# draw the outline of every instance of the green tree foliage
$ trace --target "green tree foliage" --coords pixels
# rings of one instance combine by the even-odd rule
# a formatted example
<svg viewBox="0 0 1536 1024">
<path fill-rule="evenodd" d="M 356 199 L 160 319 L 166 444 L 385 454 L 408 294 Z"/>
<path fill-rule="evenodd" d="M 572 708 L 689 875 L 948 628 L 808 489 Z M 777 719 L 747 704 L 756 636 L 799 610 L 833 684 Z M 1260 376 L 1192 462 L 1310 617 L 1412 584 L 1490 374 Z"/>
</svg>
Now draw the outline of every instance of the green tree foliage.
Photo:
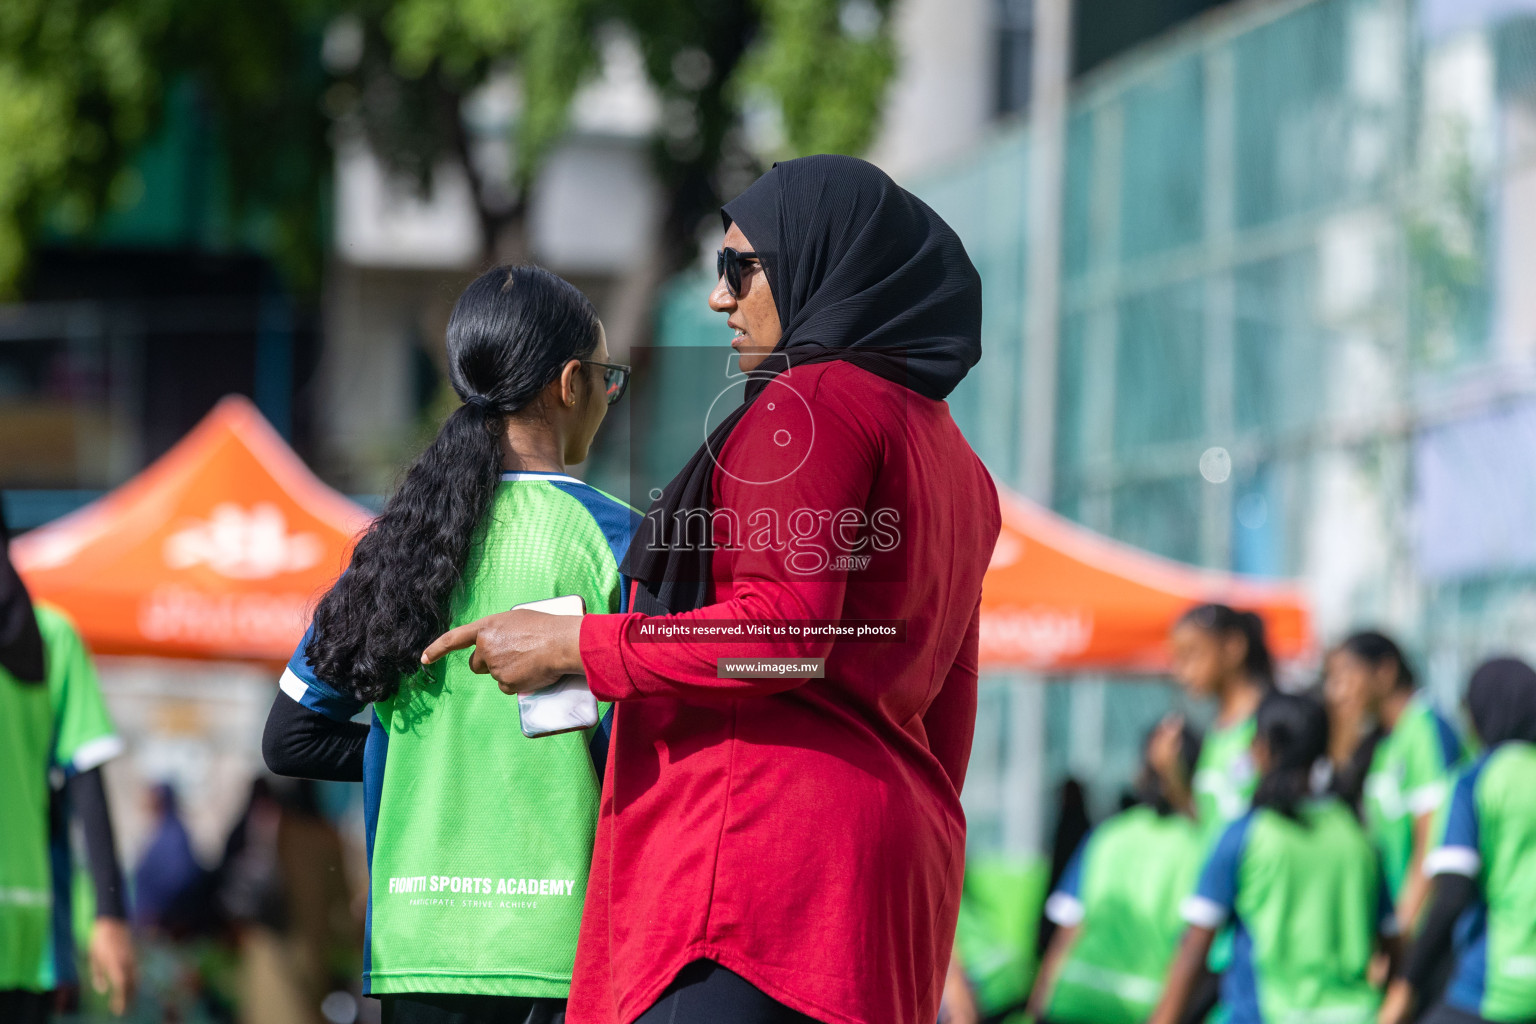
<svg viewBox="0 0 1536 1024">
<path fill-rule="evenodd" d="M 128 152 L 144 138 L 153 121 L 163 85 L 157 59 L 166 36 L 169 10 L 123 9 L 111 3 L 82 0 L 9 0 L 0 6 L 0 282 L 13 283 L 47 208 L 56 207 L 74 222 L 87 223 L 99 213 L 109 187 Z"/>
<path fill-rule="evenodd" d="M 87 234 L 113 205 L 125 201 L 132 156 L 158 125 L 169 91 L 179 81 L 194 81 L 217 129 L 235 217 L 252 216 L 250 233 L 283 264 L 299 287 L 312 286 L 318 279 L 321 248 L 316 243 L 327 163 L 326 122 L 315 99 L 325 84 L 317 53 L 326 13 L 324 0 L 216 0 L 7 0 L 0 4 L 0 291 L 13 291 L 29 248 L 47 225 L 66 235 Z"/>
<path fill-rule="evenodd" d="M 654 146 L 656 169 L 668 196 L 661 252 L 670 267 L 688 260 L 699 220 L 775 158 L 813 152 L 859 152 L 869 144 L 893 65 L 888 0 L 6 0 L 0 4 L 0 289 L 12 291 L 45 225 L 85 238 L 122 196 L 134 153 L 156 131 L 170 88 L 191 81 L 211 115 L 241 233 L 273 255 L 301 291 L 317 286 L 325 241 L 324 204 L 336 131 L 360 129 L 389 166 L 426 186 L 442 161 L 455 160 L 471 172 L 488 251 L 507 228 L 519 225 L 526 189 L 566 129 L 572 98 L 599 66 L 603 32 L 624 31 L 636 41 L 665 113 Z M 509 145 L 515 157 L 511 181 L 480 181 L 462 115 L 466 99 L 495 75 L 509 73 L 515 78 L 522 103 Z M 767 147 L 743 129 L 747 109 L 776 115 L 781 138 Z M 351 53 L 323 64 L 322 40 L 341 21 L 357 39 Z"/>
<path fill-rule="evenodd" d="M 781 106 L 789 149 L 797 155 L 814 152 L 859 153 L 872 141 L 887 82 L 896 67 L 894 51 L 886 25 L 891 1 L 831 4 L 816 0 L 762 0 L 765 33 L 745 64 L 745 80 L 762 86 Z"/>
<path fill-rule="evenodd" d="M 699 220 L 746 185 L 773 159 L 827 152 L 858 154 L 870 144 L 895 62 L 889 29 L 891 0 L 610 0 L 600 15 L 631 27 L 640 43 L 651 81 L 662 97 L 664 117 L 656 148 L 656 166 L 669 194 L 661 248 L 670 269 L 690 259 Z M 778 112 L 783 140 L 766 152 L 743 131 L 743 113 L 751 106 Z"/>
</svg>

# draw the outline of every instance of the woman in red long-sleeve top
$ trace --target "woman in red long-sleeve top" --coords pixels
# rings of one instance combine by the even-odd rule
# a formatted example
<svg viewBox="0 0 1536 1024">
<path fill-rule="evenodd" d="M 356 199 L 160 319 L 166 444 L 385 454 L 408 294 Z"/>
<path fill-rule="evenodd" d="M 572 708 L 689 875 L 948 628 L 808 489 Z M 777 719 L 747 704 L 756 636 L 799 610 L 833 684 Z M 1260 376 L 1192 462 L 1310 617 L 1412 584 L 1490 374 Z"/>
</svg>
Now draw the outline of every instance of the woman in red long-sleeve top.
<svg viewBox="0 0 1536 1024">
<path fill-rule="evenodd" d="M 648 514 L 624 567 L 637 580 L 633 614 L 587 616 L 577 624 L 530 612 L 503 613 L 444 636 L 423 657 L 475 643 L 473 663 L 514 693 L 544 686 L 564 672 L 584 671 L 596 697 L 617 706 L 569 1012 L 572 1024 L 766 1024 L 781 1021 L 851 1024 L 931 1024 L 937 1017 L 963 877 L 965 823 L 959 800 L 975 722 L 980 586 L 1000 525 L 995 489 L 941 400 L 979 357 L 979 282 L 958 240 L 936 215 L 870 165 L 850 158 L 819 157 L 782 163 L 723 210 L 728 228 L 712 307 L 729 315 L 749 400 L 720 426 Z M 761 640 L 658 642 L 643 627 L 717 621 L 760 624 L 904 622 L 901 640 L 877 642 L 787 635 Z M 766 657 L 826 658 L 822 678 L 720 678 L 723 662 Z M 706 517 L 710 543 L 696 543 Z"/>
</svg>

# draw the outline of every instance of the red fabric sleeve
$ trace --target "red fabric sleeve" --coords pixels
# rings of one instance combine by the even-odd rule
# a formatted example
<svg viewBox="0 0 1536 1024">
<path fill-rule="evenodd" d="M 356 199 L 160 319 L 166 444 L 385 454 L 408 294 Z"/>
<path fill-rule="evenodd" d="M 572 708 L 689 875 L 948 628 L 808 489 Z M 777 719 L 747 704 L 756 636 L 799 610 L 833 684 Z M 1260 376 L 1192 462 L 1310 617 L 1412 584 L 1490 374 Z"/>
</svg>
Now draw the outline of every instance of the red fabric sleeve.
<svg viewBox="0 0 1536 1024">
<path fill-rule="evenodd" d="M 922 716 L 929 748 L 952 782 L 956 793 L 962 792 L 973 741 L 977 708 L 977 690 L 979 670 L 979 643 L 980 605 L 978 601 L 958 653 L 941 689 Z"/>
<path fill-rule="evenodd" d="M 756 622 L 839 619 L 848 575 L 828 569 L 801 575 L 790 569 L 790 559 L 820 545 L 825 552 L 839 550 L 833 536 L 835 514 L 844 509 L 864 509 L 882 457 L 878 436 L 858 420 L 856 412 L 817 399 L 815 390 L 800 405 L 793 396 L 777 398 L 779 419 L 766 428 L 757 412 L 770 408 L 780 386 L 776 380 L 742 420 L 721 455 L 723 467 L 751 467 L 739 476 L 716 469 L 717 508 L 732 509 L 748 534 L 753 514 L 769 509 L 785 528 L 794 515 L 801 527 L 796 545 L 761 548 L 741 541 L 714 553 L 716 581 L 727 580 L 732 594 L 723 601 L 674 616 L 657 617 L 665 621 L 720 620 Z M 716 677 L 719 658 L 786 657 L 826 657 L 834 642 L 828 638 L 752 642 L 642 642 L 631 637 L 629 623 L 645 615 L 587 615 L 581 629 L 581 657 L 592 693 L 604 701 L 660 696 L 746 697 L 783 692 L 804 684 L 804 678 L 720 679 Z M 805 421 L 792 424 L 792 429 L 814 429 L 814 442 L 808 451 L 774 441 L 790 404 Z"/>
</svg>

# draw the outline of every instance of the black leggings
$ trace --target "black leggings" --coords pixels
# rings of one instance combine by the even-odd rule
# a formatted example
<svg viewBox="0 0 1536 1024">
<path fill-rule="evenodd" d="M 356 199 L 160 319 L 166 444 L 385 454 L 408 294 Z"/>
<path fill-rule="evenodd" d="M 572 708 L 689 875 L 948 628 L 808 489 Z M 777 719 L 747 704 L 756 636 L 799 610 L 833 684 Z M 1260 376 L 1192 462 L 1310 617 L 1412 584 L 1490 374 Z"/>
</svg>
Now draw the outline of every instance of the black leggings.
<svg viewBox="0 0 1536 1024">
<path fill-rule="evenodd" d="M 1450 1006 L 1441 1002 L 1418 1019 L 1418 1024 L 1492 1024 L 1480 1016 Z M 1536 1022 L 1536 1017 L 1531 1019 Z"/>
<path fill-rule="evenodd" d="M 45 1024 L 52 1019 L 52 1014 L 55 998 L 55 992 L 38 992 L 15 989 L 0 990 L 0 1020 L 7 1024 Z"/>
<path fill-rule="evenodd" d="M 815 1020 L 772 999 L 740 976 L 710 960 L 697 960 L 684 967 L 656 1003 L 637 1020 L 634 1024 L 819 1024 Z"/>
<path fill-rule="evenodd" d="M 401 994 L 381 996 L 383 1024 L 565 1024 L 566 999 L 504 997 L 455 994 Z"/>
</svg>

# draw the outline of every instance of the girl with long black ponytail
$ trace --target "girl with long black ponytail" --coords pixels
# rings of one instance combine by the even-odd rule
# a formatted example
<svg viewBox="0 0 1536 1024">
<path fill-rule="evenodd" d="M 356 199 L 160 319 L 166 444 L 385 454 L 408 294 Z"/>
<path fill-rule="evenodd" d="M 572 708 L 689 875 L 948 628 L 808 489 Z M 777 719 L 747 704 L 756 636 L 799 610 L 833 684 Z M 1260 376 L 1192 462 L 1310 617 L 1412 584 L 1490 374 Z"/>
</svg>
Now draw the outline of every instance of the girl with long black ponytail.
<svg viewBox="0 0 1536 1024">
<path fill-rule="evenodd" d="M 1349 635 L 1328 656 L 1324 692 L 1334 724 L 1330 753 L 1336 769 L 1336 792 L 1355 806 L 1383 859 L 1389 885 L 1406 929 L 1415 926 L 1429 890 L 1429 880 L 1421 868 L 1433 845 L 1435 826 L 1465 752 L 1462 742 L 1452 725 L 1417 688 L 1415 674 L 1399 644 L 1382 632 L 1367 630 Z"/>
<path fill-rule="evenodd" d="M 1170 651 L 1174 677 L 1188 696 L 1217 703 L 1215 721 L 1206 735 L 1192 782 L 1184 781 L 1177 770 L 1178 743 L 1184 716 L 1172 715 L 1161 724 L 1148 754 L 1162 781 L 1165 792 L 1176 807 L 1193 815 L 1208 842 L 1226 825 L 1247 810 L 1256 780 L 1249 753 L 1253 732 L 1253 715 L 1262 700 L 1274 687 L 1274 665 L 1260 616 L 1222 604 L 1204 604 L 1188 609 L 1170 631 Z"/>
<path fill-rule="evenodd" d="M 1044 907 L 1045 917 L 1056 926 L 1042 959 L 1028 1007 L 1036 1020 L 1052 1024 L 1141 1024 L 1152 1009 L 1183 930 L 1179 901 L 1192 890 L 1205 851 L 1193 818 L 1175 808 L 1157 771 L 1146 762 L 1136 781 L 1139 802 L 1101 823 L 1082 840 Z M 1181 777 L 1187 781 L 1198 759 L 1202 736 L 1186 724 L 1177 735 L 1176 762 Z M 1145 744 L 1150 750 L 1155 734 Z"/>
<path fill-rule="evenodd" d="M 1379 1019 L 1382 1024 L 1491 1024 L 1496 1021 L 1536 1021 L 1536 990 L 1530 966 L 1536 958 L 1536 920 L 1531 901 L 1536 891 L 1536 799 L 1531 786 L 1536 777 L 1536 670 L 1519 658 L 1495 657 L 1473 671 L 1466 695 L 1466 711 L 1482 751 L 1458 775 L 1444 813 L 1437 846 L 1424 861 L 1423 869 L 1433 880 L 1432 894 L 1400 977 L 1391 984 Z M 1418 1014 L 1419 1005 L 1436 998 L 1438 1005 Z"/>
<path fill-rule="evenodd" d="M 1366 779 L 1377 747 L 1385 735 L 1377 708 L 1383 689 L 1388 693 L 1413 694 L 1415 686 L 1415 676 L 1398 644 L 1384 633 L 1368 630 L 1351 634 L 1328 654 L 1321 693 L 1330 717 L 1330 760 L 1333 766 L 1333 790 L 1360 813 Z"/>
<path fill-rule="evenodd" d="M 307 654 L 320 677 L 367 702 L 385 697 L 419 669 L 422 649 L 445 630 L 450 596 L 459 583 L 470 546 L 480 532 L 503 471 L 506 419 L 524 414 L 568 365 L 590 358 L 603 336 L 592 303 L 569 283 L 538 267 L 496 269 L 473 282 L 458 300 L 447 329 L 448 381 L 464 404 L 453 411 L 355 548 L 349 568 L 318 606 Z M 575 373 L 575 386 L 591 383 Z"/>
<path fill-rule="evenodd" d="M 1374 1021 L 1381 995 L 1369 978 L 1372 957 L 1381 950 L 1396 959 L 1398 929 L 1378 856 L 1350 807 L 1326 790 L 1329 719 L 1324 707 L 1312 698 L 1272 692 L 1264 698 L 1255 716 L 1253 759 L 1261 774 L 1250 811 L 1223 829 L 1182 912 L 1188 925 L 1151 1024 L 1172 1024 L 1182 1016 L 1219 932 L 1233 935 L 1231 958 L 1221 978 L 1221 1002 L 1232 1024 L 1265 1024 L 1287 1020 Z"/>
<path fill-rule="evenodd" d="M 593 842 L 606 744 L 603 728 L 528 739 L 521 732 L 518 709 L 459 654 L 424 668 L 421 653 L 444 629 L 525 603 L 576 594 L 589 612 L 619 612 L 624 602 L 618 563 L 640 518 L 635 510 L 567 474 L 566 465 L 582 462 L 610 403 L 622 396 L 629 368 L 610 363 L 602 327 L 590 302 L 573 285 L 537 267 L 496 268 L 469 285 L 455 306 L 447 331 L 448 378 L 464 404 L 452 412 L 356 547 L 349 567 L 322 601 L 285 674 L 262 743 L 268 766 L 280 774 L 363 782 L 371 879 L 363 991 L 383 999 L 385 1022 L 517 1020 L 529 1024 L 556 1024 L 563 1018 Z M 369 726 L 352 721 L 371 703 Z"/>
<path fill-rule="evenodd" d="M 1270 693 L 1259 707 L 1255 722 L 1254 757 L 1260 776 L 1252 800 L 1253 808 L 1269 808 L 1293 820 L 1299 820 L 1299 807 L 1313 794 L 1314 782 L 1326 778 L 1324 759 L 1328 751 L 1329 721 L 1325 708 L 1317 701 L 1297 695 Z"/>
</svg>

